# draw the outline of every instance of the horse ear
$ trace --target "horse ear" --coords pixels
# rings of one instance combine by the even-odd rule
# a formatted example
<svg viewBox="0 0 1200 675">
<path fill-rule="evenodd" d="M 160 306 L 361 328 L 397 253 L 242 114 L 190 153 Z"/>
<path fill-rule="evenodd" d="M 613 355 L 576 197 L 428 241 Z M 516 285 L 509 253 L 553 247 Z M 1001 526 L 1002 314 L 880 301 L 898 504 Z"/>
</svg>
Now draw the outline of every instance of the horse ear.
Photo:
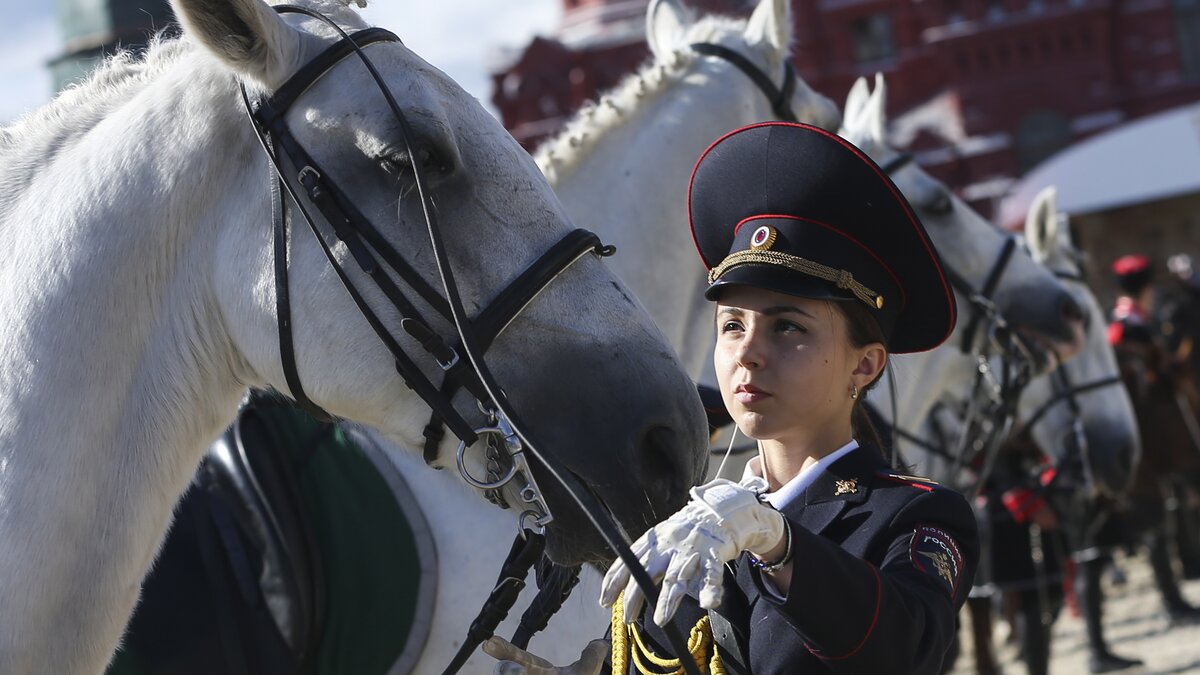
<svg viewBox="0 0 1200 675">
<path fill-rule="evenodd" d="M 1029 207 L 1025 223 L 1025 237 L 1031 253 L 1031 257 L 1040 262 L 1049 259 L 1057 240 L 1056 187 L 1052 185 L 1046 187 L 1037 194 Z"/>
<path fill-rule="evenodd" d="M 647 11 L 647 41 L 652 53 L 656 59 L 664 59 L 681 47 L 688 28 L 693 22 L 692 12 L 679 0 L 652 0 Z"/>
<path fill-rule="evenodd" d="M 884 143 L 886 139 L 886 86 L 882 73 L 877 73 L 875 86 L 864 106 L 862 114 L 862 122 L 871 139 L 880 144 Z"/>
<path fill-rule="evenodd" d="M 281 83 L 297 68 L 302 49 L 300 33 L 286 24 L 272 8 L 261 0 L 171 0 L 172 7 L 186 34 L 190 36 L 237 72 L 270 86 Z"/>
<path fill-rule="evenodd" d="M 864 77 L 858 77 L 848 93 L 844 108 L 842 125 L 844 130 L 853 131 L 857 129 L 870 95 L 869 85 Z"/>
<path fill-rule="evenodd" d="M 745 33 L 747 41 L 751 44 L 769 43 L 779 57 L 786 57 L 789 51 L 793 35 L 793 27 L 790 9 L 790 0 L 760 0 L 748 21 Z"/>
</svg>

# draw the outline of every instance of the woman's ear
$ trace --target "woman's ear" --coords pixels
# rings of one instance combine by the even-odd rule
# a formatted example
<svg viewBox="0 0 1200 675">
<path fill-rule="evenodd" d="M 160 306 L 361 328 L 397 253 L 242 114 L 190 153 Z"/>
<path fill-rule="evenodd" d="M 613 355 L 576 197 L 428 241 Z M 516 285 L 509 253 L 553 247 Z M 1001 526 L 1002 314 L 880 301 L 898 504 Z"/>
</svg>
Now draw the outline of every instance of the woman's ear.
<svg viewBox="0 0 1200 675">
<path fill-rule="evenodd" d="M 858 360 L 856 366 L 851 375 L 854 383 L 861 389 L 869 385 L 879 377 L 887 363 L 888 355 L 884 346 L 880 343 L 872 343 L 858 349 Z"/>
</svg>

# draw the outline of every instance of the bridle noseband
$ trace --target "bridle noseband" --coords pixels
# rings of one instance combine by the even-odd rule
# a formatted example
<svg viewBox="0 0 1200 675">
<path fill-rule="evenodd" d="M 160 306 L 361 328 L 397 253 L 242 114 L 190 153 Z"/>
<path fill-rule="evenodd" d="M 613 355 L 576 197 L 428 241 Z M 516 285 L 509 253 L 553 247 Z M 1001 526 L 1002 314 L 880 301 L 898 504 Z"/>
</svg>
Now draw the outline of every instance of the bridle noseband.
<svg viewBox="0 0 1200 675">
<path fill-rule="evenodd" d="M 626 565 L 651 604 L 657 601 L 658 590 L 628 546 L 628 538 L 608 510 L 579 479 L 531 443 L 519 418 L 481 357 L 504 328 L 550 283 L 577 260 L 590 253 L 604 257 L 615 252 L 590 232 L 578 229 L 567 234 L 505 288 L 474 320 L 467 319 L 457 284 L 413 148 L 415 134 L 380 74 L 362 50 L 375 42 L 402 42 L 395 34 L 380 28 L 369 28 L 349 34 L 325 15 L 299 6 L 276 5 L 276 12 L 305 14 L 334 28 L 340 37 L 266 99 L 251 103 L 244 87 L 240 90 L 254 130 L 274 170 L 271 181 L 275 279 L 280 352 L 286 381 L 294 399 L 307 411 L 328 417 L 304 392 L 295 362 L 287 271 L 288 228 L 282 191 L 286 191 L 309 226 L 331 266 L 380 341 L 387 347 L 403 380 L 433 411 L 434 418 L 460 438 L 459 463 L 465 469 L 461 454 L 483 434 L 503 448 L 514 468 L 499 479 L 485 484 L 492 489 L 520 478 L 517 493 L 523 504 L 521 542 L 510 555 L 530 564 L 540 553 L 542 533 L 552 517 L 523 455 L 526 450 L 558 481 Z M 400 127 L 415 186 L 444 293 L 440 294 L 408 264 L 292 135 L 284 116 L 300 96 L 337 63 L 355 54 L 375 81 Z M 340 241 L 361 272 L 371 280 L 403 318 L 400 325 L 428 351 L 445 375 L 440 391 L 401 347 L 366 301 L 330 248 Z M 440 337 L 384 270 L 379 259 L 433 310 L 456 327 L 457 337 L 448 341 Z M 458 385 L 476 397 L 488 420 L 484 428 L 475 429 L 455 408 L 450 397 Z M 489 635 L 516 597 L 515 584 L 504 582 L 492 593 L 504 610 L 490 612 L 486 624 L 472 627 L 472 636 Z M 674 653 L 686 654 L 688 645 L 675 627 L 667 627 L 667 639 Z M 310 213 L 309 206 L 318 210 L 333 231 L 323 234 Z M 700 675 L 695 663 L 684 658 L 683 669 L 690 675 Z M 479 641 L 464 644 L 459 656 L 474 650 Z M 280 155 L 285 155 L 296 172 L 288 173 Z M 456 658 L 446 672 L 456 672 L 462 663 Z M 468 482 L 483 483 L 465 473 Z"/>
</svg>

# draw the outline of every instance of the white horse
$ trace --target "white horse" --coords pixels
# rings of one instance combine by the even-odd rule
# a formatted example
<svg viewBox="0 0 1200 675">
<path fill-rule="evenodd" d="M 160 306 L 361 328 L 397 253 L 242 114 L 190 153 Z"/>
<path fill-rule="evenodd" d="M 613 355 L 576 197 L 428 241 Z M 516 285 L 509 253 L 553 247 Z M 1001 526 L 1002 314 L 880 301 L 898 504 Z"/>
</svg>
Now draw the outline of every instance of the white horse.
<svg viewBox="0 0 1200 675">
<path fill-rule="evenodd" d="M 1051 185 L 1040 192 L 1030 206 L 1025 225 L 1025 239 L 1033 257 L 1073 287 L 1086 317 L 1085 346 L 1079 355 L 1064 364 L 1058 373 L 1036 379 L 1025 389 L 1018 411 L 1018 422 L 1032 424 L 1031 431 L 1036 442 L 1062 458 L 1072 451 L 1085 453 L 1081 459 L 1094 487 L 1113 496 L 1120 496 L 1127 488 L 1141 454 L 1141 439 L 1132 400 L 1122 383 L 1114 352 L 1108 341 L 1106 314 L 1084 281 L 1084 254 L 1074 244 L 1065 214 L 1058 213 L 1056 207 L 1056 189 Z M 1076 419 L 1083 437 L 1076 438 Z M 1041 419 L 1031 420 L 1031 416 L 1039 414 Z"/>
<path fill-rule="evenodd" d="M 737 127 L 775 117 L 766 96 L 740 71 L 722 59 L 698 56 L 689 45 L 706 40 L 736 49 L 777 82 L 781 82 L 792 28 L 787 0 L 761 0 L 747 22 L 709 16 L 697 18 L 677 0 L 654 0 L 648 8 L 647 34 L 654 59 L 594 105 L 581 111 L 560 136 L 545 143 L 535 155 L 571 215 L 619 247 L 612 263 L 667 334 L 692 375 L 699 377 L 710 363 L 713 337 L 712 306 L 701 297 L 705 275 L 687 229 L 686 188 L 695 161 L 712 140 Z M 434 528 L 439 555 L 439 587 L 432 634 L 461 636 L 491 586 L 499 561 L 495 556 L 462 556 L 463 550 L 505 551 L 513 535 L 512 518 L 469 497 L 447 477 L 426 478 L 420 460 L 403 453 L 396 464 L 432 511 L 460 514 L 461 528 Z M 1003 236 L 960 202 L 948 213 L 941 210 L 951 197 L 946 187 L 914 168 L 898 171 L 900 186 L 920 211 L 939 250 L 972 283 L 979 287 L 1003 245 Z M 1024 255 L 1014 259 L 1002 280 L 997 301 L 1010 316 L 1026 315 L 1029 329 L 1055 336 L 1074 333 L 1075 327 L 1059 307 L 1026 302 L 1032 296 L 1064 299 L 1066 291 L 1048 272 Z M 608 615 L 595 604 L 599 576 L 585 568 L 582 583 L 545 633 L 532 641 L 532 650 L 558 664 L 573 661 L 584 644 L 604 631 Z M 832 128 L 838 124 L 837 107 L 799 82 L 791 104 L 800 120 Z M 905 391 L 913 410 L 929 406 L 961 370 L 943 375 L 903 361 L 898 365 L 923 377 Z M 427 645 L 413 673 L 438 673 L 458 647 L 435 638 Z M 882 121 L 882 92 L 862 102 L 856 110 L 861 123 Z M 484 673 L 491 665 L 490 658 L 478 653 L 466 666 Z M 516 626 L 513 616 L 498 631 L 507 637 Z M 533 595 L 528 589 L 517 606 L 522 607 Z M 957 358 L 946 358 L 945 364 L 957 366 Z"/>
<path fill-rule="evenodd" d="M 653 60 L 573 118 L 562 132 L 539 147 L 534 156 L 575 222 L 600 230 L 605 241 L 617 246 L 614 268 L 650 312 L 695 378 L 709 366 L 713 336 L 711 305 L 702 296 L 706 276 L 687 226 L 687 182 L 697 159 L 709 144 L 729 131 L 756 122 L 777 118 L 767 97 L 747 75 L 720 57 L 701 55 L 691 45 L 711 42 L 742 54 L 776 85 L 783 87 L 793 29 L 789 0 L 761 0 L 747 21 L 709 15 L 698 19 L 681 0 L 653 0 L 647 10 L 647 38 Z M 789 106 L 799 120 L 833 130 L 841 120 L 836 105 L 797 78 Z"/>
<path fill-rule="evenodd" d="M 886 379 L 870 394 L 877 409 L 889 423 L 899 419 L 901 428 L 918 430 L 935 404 L 948 392 L 958 393 L 973 379 L 977 363 L 975 357 L 988 337 L 982 326 L 973 338 L 966 334 L 980 310 L 969 297 L 984 290 L 985 280 L 996 268 L 1001 270 L 990 301 L 1037 358 L 1041 371 L 1051 370 L 1059 361 L 1075 354 L 1082 347 L 1082 313 L 1073 294 L 1018 246 L 1002 266 L 1002 252 L 1009 238 L 971 209 L 944 185 L 912 162 L 903 163 L 900 153 L 886 143 L 885 84 L 880 74 L 873 92 L 860 77 L 848 95 L 841 134 L 868 154 L 882 167 L 894 166 L 889 175 L 918 214 L 947 267 L 962 278 L 956 289 L 960 315 L 954 332 L 944 344 L 932 351 L 895 358 L 886 373 L 897 389 L 895 411 L 887 394 L 891 384 Z M 922 450 L 901 443 L 902 456 L 909 462 L 918 460 L 917 472 L 929 470 Z"/>
<path fill-rule="evenodd" d="M 1082 309 L 1085 323 L 1084 344 L 1080 352 L 1053 372 L 1034 377 L 1021 392 L 1016 411 L 1017 428 L 1028 427 L 1036 443 L 1054 457 L 1074 465 L 1086 475 L 1074 477 L 1085 482 L 1080 488 L 1119 496 L 1126 490 L 1141 453 L 1141 441 L 1132 401 L 1121 382 L 1114 352 L 1107 340 L 1105 314 L 1083 280 L 1082 263 L 1085 255 L 1074 246 L 1064 217 L 1055 210 L 1056 189 L 1049 187 L 1040 192 L 1029 208 L 1025 226 L 1025 242 L 1033 258 L 1071 286 Z M 972 480 L 967 474 L 951 475 L 956 461 L 908 447 L 905 456 L 917 462 L 915 469 L 960 487 Z M 942 400 L 948 403 L 947 410 L 960 410 L 969 391 L 966 387 L 947 391 Z M 961 431 L 960 420 L 940 417 L 951 436 Z M 976 359 L 964 359 L 964 367 L 977 367 Z M 990 366 L 997 371 L 1002 366 L 994 360 Z"/>
<path fill-rule="evenodd" d="M 185 35 L 153 45 L 143 61 L 120 56 L 48 105 L 0 133 L 0 490 L 0 673 L 97 673 L 103 670 L 119 639 L 178 498 L 208 443 L 229 423 L 247 386 L 286 388 L 276 329 L 268 165 L 241 104 L 239 82 L 256 98 L 281 86 L 295 71 L 338 39 L 328 25 L 294 14 L 282 17 L 261 0 L 175 0 Z M 596 257 L 584 256 L 514 319 L 488 352 L 488 361 L 515 408 L 537 422 L 529 432 L 608 503 L 627 529 L 637 531 L 680 505 L 686 487 L 702 475 L 703 419 L 693 386 L 650 319 Z M 569 220 L 536 166 L 494 119 L 454 83 L 395 41 L 364 48 L 406 113 L 429 172 L 430 189 L 466 308 L 477 310 L 570 230 Z M 428 282 L 438 284 L 396 117 L 361 62 L 352 55 L 302 93 L 285 118 L 299 143 Z M 397 376 L 392 359 L 351 301 L 313 238 L 297 220 L 291 245 L 292 314 L 298 370 L 310 398 L 330 412 L 373 425 L 404 446 L 417 447 L 428 410 Z M 549 550 L 562 561 L 597 559 L 604 548 L 544 476 L 541 484 L 558 516 L 549 531 Z M 362 294 L 413 358 L 424 354 L 372 288 Z M 365 25 L 340 3 L 308 1 L 351 31 Z M 473 401 L 460 396 L 456 406 L 471 424 L 484 422 Z M 432 359 L 417 359 L 436 383 L 442 373 Z M 439 318 L 432 327 L 451 336 L 450 325 Z"/>
</svg>

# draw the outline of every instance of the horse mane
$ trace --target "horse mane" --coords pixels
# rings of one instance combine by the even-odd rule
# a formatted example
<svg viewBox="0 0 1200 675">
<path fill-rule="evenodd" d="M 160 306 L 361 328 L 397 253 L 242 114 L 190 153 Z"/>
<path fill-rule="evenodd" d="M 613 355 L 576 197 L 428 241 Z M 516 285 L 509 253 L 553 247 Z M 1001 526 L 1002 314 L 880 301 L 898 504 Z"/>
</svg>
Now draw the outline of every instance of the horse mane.
<svg viewBox="0 0 1200 675">
<path fill-rule="evenodd" d="M 19 194 L 39 167 L 50 164 L 77 139 L 85 135 L 112 113 L 153 83 L 157 77 L 188 56 L 203 54 L 193 42 L 179 36 L 177 26 L 171 26 L 153 34 L 144 50 L 138 51 L 123 49 L 106 58 L 81 81 L 67 86 L 49 103 L 26 114 L 8 126 L 0 128 L 0 218 L 5 208 L 3 195 Z M 356 14 L 346 6 L 356 0 L 301 0 L 300 4 L 322 11 L 345 25 L 348 13 Z"/>
<path fill-rule="evenodd" d="M 638 70 L 627 76 L 611 90 L 601 95 L 598 100 L 585 103 L 559 133 L 543 142 L 534 152 L 534 160 L 552 185 L 578 164 L 598 143 L 605 134 L 629 119 L 638 106 L 656 97 L 669 87 L 680 80 L 697 58 L 697 54 L 686 46 L 696 42 L 715 42 L 733 47 L 731 36 L 741 39 L 747 20 L 717 15 L 706 15 L 688 27 L 685 38 L 666 63 L 658 62 L 652 55 Z"/>
<path fill-rule="evenodd" d="M 41 164 L 50 163 L 57 151 L 67 146 L 70 139 L 87 132 L 103 119 L 114 109 L 126 103 L 160 72 L 177 60 L 182 52 L 182 42 L 159 32 L 153 36 L 143 54 L 123 49 L 104 59 L 84 80 L 69 85 L 47 104 L 28 113 L 0 131 L 0 165 L 6 164 L 10 153 L 20 149 L 19 155 L 10 159 L 18 160 L 33 153 Z M 36 144 L 38 148 L 29 148 L 29 144 Z"/>
</svg>

